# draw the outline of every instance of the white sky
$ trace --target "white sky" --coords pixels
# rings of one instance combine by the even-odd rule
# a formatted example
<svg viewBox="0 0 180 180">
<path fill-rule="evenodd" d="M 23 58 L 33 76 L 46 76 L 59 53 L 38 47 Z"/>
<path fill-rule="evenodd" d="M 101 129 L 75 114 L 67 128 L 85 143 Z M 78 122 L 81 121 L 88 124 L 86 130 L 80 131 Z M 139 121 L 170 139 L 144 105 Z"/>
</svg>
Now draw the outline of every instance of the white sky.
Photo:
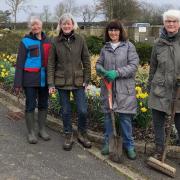
<svg viewBox="0 0 180 180">
<path fill-rule="evenodd" d="M 27 3 L 33 6 L 32 11 L 38 13 L 42 12 L 42 7 L 46 5 L 48 5 L 50 8 L 52 15 L 55 8 L 55 7 L 58 3 L 63 1 L 65 0 L 26 0 L 30 3 Z M 176 8 L 180 7 L 180 0 L 140 0 L 142 1 L 146 1 L 146 2 L 155 4 L 160 5 L 169 4 L 174 5 L 175 9 Z M 28 16 L 30 12 L 26 12 L 20 11 L 22 12 L 19 12 L 17 17 L 17 21 L 26 21 Z M 89 4 L 93 4 L 94 0 L 74 0 L 76 4 L 80 6 L 82 5 Z M 0 10 L 7 10 L 8 8 L 8 6 L 6 4 L 6 0 L 0 0 Z M 82 19 L 80 18 L 76 20 L 82 21 Z"/>
</svg>

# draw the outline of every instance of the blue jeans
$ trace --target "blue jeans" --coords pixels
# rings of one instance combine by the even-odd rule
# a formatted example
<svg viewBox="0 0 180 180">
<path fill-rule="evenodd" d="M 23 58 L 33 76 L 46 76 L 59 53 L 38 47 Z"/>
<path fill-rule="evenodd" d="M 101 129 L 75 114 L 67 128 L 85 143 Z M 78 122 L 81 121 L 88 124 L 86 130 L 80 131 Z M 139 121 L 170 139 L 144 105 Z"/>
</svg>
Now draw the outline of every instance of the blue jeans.
<svg viewBox="0 0 180 180">
<path fill-rule="evenodd" d="M 86 132 L 87 128 L 86 126 L 87 122 L 87 104 L 86 97 L 85 93 L 84 88 L 78 88 L 80 89 L 68 90 L 58 89 L 58 91 L 60 99 L 60 104 L 62 108 L 62 116 L 64 129 L 64 133 L 71 133 L 72 131 L 72 109 L 70 101 L 70 92 L 72 92 L 74 99 L 74 100 L 76 104 L 78 116 L 78 131 L 82 132 Z"/>
<path fill-rule="evenodd" d="M 121 128 L 122 135 L 123 141 L 123 146 L 126 150 L 133 149 L 134 149 L 134 141 L 132 135 L 132 123 L 133 115 L 131 114 L 118 113 L 119 117 L 119 120 Z M 104 144 L 109 143 L 109 139 L 111 136 L 113 131 L 112 128 L 112 124 L 111 117 L 110 113 L 105 113 L 104 116 Z"/>
<path fill-rule="evenodd" d="M 153 109 L 152 110 L 152 115 L 154 128 L 155 138 L 155 144 L 158 146 L 164 147 L 165 141 L 165 119 L 166 121 L 165 117 L 166 113 L 164 112 Z M 175 122 L 175 126 L 178 132 L 178 136 L 180 136 L 180 113 L 176 113 L 175 116 L 174 120 Z"/>
<path fill-rule="evenodd" d="M 38 103 L 38 109 L 47 109 L 48 107 L 48 88 L 46 87 L 25 87 L 24 90 L 26 98 L 26 104 L 25 111 L 28 112 L 33 112 L 37 106 L 37 101 Z"/>
</svg>

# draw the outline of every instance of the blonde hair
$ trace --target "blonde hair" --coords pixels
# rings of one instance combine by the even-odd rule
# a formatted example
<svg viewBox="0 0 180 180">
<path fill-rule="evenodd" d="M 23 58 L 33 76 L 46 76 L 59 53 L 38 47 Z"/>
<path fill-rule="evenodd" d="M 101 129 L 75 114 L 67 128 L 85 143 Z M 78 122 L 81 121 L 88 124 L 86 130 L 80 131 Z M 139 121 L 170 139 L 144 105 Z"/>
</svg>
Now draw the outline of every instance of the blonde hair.
<svg viewBox="0 0 180 180">
<path fill-rule="evenodd" d="M 74 18 L 70 13 L 66 13 L 62 15 L 59 20 L 57 28 L 57 30 L 59 33 L 61 29 L 61 25 L 65 22 L 69 20 L 71 20 L 74 26 L 73 25 L 73 30 L 76 30 L 78 27 L 77 23 Z"/>
<path fill-rule="evenodd" d="M 180 23 L 180 11 L 179 10 L 171 9 L 169 10 L 164 12 L 163 15 L 163 22 L 167 20 L 169 18 L 177 19 Z"/>
<path fill-rule="evenodd" d="M 30 16 L 30 17 L 28 21 L 28 27 L 31 28 L 32 24 L 36 22 L 40 24 L 42 27 L 43 23 L 39 16 Z"/>
</svg>

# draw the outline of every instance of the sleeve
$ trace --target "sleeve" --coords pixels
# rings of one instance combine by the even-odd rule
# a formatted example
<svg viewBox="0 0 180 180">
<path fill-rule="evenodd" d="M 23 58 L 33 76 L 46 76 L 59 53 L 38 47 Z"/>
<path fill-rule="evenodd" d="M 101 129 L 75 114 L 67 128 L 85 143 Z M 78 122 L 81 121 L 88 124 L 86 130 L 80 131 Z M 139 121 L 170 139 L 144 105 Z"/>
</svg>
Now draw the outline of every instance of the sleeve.
<svg viewBox="0 0 180 180">
<path fill-rule="evenodd" d="M 130 42 L 128 42 L 127 60 L 127 65 L 117 69 L 120 79 L 121 77 L 123 78 L 127 78 L 135 76 L 135 74 L 137 70 L 139 62 L 139 57 L 137 53 L 134 45 Z"/>
<path fill-rule="evenodd" d="M 154 46 L 152 50 L 150 62 L 150 66 L 149 75 L 147 86 L 147 91 L 150 92 L 151 87 L 151 83 L 154 77 L 155 72 L 156 72 L 158 62 L 157 64 L 156 46 Z"/>
<path fill-rule="evenodd" d="M 54 78 L 55 67 L 57 56 L 56 52 L 56 48 L 55 43 L 52 42 L 52 43 L 49 54 L 48 59 L 47 72 L 47 76 L 48 86 L 51 87 L 55 87 Z"/>
<path fill-rule="evenodd" d="M 22 87 L 23 85 L 23 72 L 24 66 L 26 59 L 27 53 L 25 45 L 24 45 L 22 41 L 19 46 L 17 59 L 15 67 L 16 68 L 15 72 L 14 83 L 14 87 L 17 88 Z"/>
<path fill-rule="evenodd" d="M 104 68 L 104 48 L 102 48 L 100 54 L 100 56 L 96 63 L 96 71 L 98 74 L 98 70 Z"/>
<path fill-rule="evenodd" d="M 82 59 L 83 68 L 84 80 L 85 83 L 89 83 L 89 82 L 91 79 L 91 70 L 90 57 L 87 45 L 84 39 L 83 40 L 83 44 L 81 57 Z"/>
</svg>

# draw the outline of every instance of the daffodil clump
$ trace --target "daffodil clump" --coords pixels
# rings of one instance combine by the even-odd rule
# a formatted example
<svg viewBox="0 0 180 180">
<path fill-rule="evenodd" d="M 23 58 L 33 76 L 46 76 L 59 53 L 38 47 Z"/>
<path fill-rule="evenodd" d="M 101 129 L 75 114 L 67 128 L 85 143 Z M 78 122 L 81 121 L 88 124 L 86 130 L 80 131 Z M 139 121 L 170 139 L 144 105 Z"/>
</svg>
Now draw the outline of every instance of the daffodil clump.
<svg viewBox="0 0 180 180">
<path fill-rule="evenodd" d="M 11 55 L 4 53 L 0 53 L 0 60 L 11 64 L 14 65 L 16 62 L 17 55 L 15 54 Z"/>
<path fill-rule="evenodd" d="M 99 55 L 92 55 L 90 60 L 91 64 L 91 80 L 92 84 L 98 87 L 100 86 L 100 78 L 101 77 L 97 76 L 96 70 L 96 66 L 95 68 L 97 60 L 99 57 Z"/>
<path fill-rule="evenodd" d="M 136 95 L 138 106 L 137 114 L 135 118 L 136 121 L 139 126 L 144 128 L 148 127 L 149 124 L 151 120 L 151 113 L 149 108 L 148 107 L 148 93 L 143 90 L 140 86 L 136 86 Z"/>
</svg>

